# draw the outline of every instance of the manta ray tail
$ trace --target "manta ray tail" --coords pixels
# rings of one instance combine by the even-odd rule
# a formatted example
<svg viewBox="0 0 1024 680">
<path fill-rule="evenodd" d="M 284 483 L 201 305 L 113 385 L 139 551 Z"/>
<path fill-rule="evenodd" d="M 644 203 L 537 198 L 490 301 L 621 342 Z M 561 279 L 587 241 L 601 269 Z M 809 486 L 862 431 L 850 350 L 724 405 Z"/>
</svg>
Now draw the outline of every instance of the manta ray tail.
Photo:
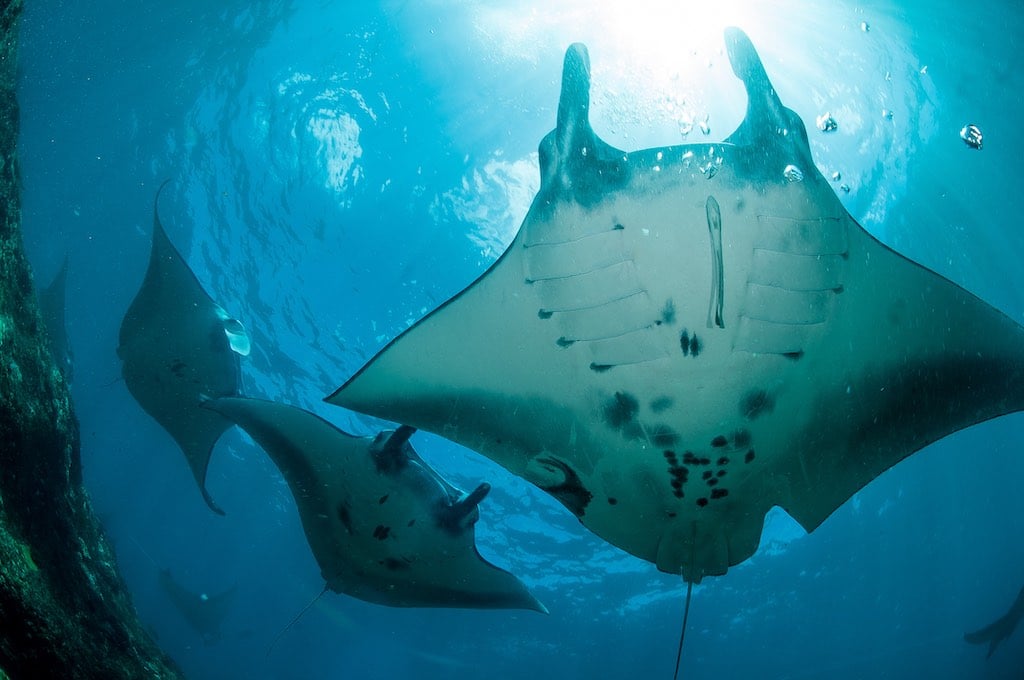
<svg viewBox="0 0 1024 680">
<path fill-rule="evenodd" d="M 329 585 L 325 583 L 323 589 L 282 629 L 275 637 L 268 646 L 265 657 L 269 657 L 274 647 L 277 643 L 299 620 L 329 589 Z"/>
</svg>

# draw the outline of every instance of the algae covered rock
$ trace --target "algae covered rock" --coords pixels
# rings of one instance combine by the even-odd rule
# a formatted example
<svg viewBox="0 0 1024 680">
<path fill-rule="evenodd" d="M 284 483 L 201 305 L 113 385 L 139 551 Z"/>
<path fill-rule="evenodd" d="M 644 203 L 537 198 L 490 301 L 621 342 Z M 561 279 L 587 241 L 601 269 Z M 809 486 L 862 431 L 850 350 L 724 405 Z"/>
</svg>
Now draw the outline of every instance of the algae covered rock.
<svg viewBox="0 0 1024 680">
<path fill-rule="evenodd" d="M 18 109 L 15 94 L 15 68 L 17 52 L 17 23 L 21 0 L 0 0 L 0 678 L 178 678 L 180 673 L 143 631 L 116 567 L 114 555 L 102 533 L 81 484 L 78 428 L 65 378 L 51 356 L 42 325 L 20 231 L 19 175 L 15 150 L 18 127 Z"/>
</svg>

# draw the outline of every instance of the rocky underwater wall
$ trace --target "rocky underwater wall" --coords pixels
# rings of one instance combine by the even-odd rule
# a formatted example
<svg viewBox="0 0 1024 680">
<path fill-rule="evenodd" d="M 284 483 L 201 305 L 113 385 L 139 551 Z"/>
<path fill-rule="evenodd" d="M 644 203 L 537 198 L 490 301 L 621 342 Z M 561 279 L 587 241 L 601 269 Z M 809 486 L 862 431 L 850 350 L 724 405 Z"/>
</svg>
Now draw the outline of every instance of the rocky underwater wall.
<svg viewBox="0 0 1024 680">
<path fill-rule="evenodd" d="M 67 383 L 51 356 L 40 316 L 20 230 L 19 175 L 16 154 L 19 115 L 16 97 L 17 25 L 22 0 L 0 0 L 0 678 L 180 678 L 181 674 L 142 629 L 116 567 L 114 555 L 92 511 L 90 501 L 81 484 L 80 438 Z"/>
</svg>

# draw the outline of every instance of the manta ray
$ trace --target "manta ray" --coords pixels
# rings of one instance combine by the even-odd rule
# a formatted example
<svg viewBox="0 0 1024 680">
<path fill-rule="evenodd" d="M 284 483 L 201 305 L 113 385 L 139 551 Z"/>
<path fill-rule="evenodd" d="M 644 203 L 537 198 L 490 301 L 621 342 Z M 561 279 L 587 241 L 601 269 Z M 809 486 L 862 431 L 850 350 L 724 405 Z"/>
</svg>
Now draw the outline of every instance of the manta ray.
<svg viewBox="0 0 1024 680">
<path fill-rule="evenodd" d="M 408 441 L 414 430 L 410 426 L 380 433 L 375 437 L 355 437 L 303 409 L 273 402 L 248 398 L 219 398 L 203 404 L 242 428 L 264 449 L 282 473 L 294 497 L 306 537 L 328 589 L 369 602 L 398 607 L 514 608 L 548 612 L 518 578 L 486 561 L 476 550 L 474 526 L 479 517 L 478 505 L 491 489 L 485 482 L 466 495 L 447 482 L 420 458 Z"/>
<path fill-rule="evenodd" d="M 159 573 L 159 585 L 190 626 L 200 634 L 207 645 L 217 642 L 221 637 L 220 626 L 232 608 L 237 590 L 237 586 L 233 586 L 227 590 L 217 594 L 195 593 L 187 589 L 176 580 L 169 569 L 161 569 Z"/>
<path fill-rule="evenodd" d="M 597 536 L 692 583 L 746 560 L 757 549 L 766 511 L 778 505 L 811 532 L 855 492 L 910 454 L 959 429 L 1024 407 L 1024 328 L 980 299 L 883 245 L 851 218 L 813 161 L 801 118 L 782 104 L 751 41 L 734 27 L 724 34 L 732 70 L 745 86 L 748 100 L 744 121 L 722 142 L 678 145 L 627 152 L 601 141 L 589 123 L 590 74 L 588 50 L 576 43 L 565 54 L 556 128 L 539 143 L 541 186 L 512 244 L 480 278 L 395 338 L 330 397 L 332 404 L 442 435 L 490 458 L 551 494 Z"/>
<path fill-rule="evenodd" d="M 48 335 L 53 359 L 63 374 L 66 381 L 70 383 L 73 377 L 73 354 L 68 339 L 66 327 L 66 298 L 67 276 L 69 265 L 69 257 L 65 256 L 62 266 L 49 285 L 39 291 L 39 303 L 41 316 Z"/>
<path fill-rule="evenodd" d="M 1024 615 L 1024 587 L 1022 587 L 1010 609 L 1003 615 L 990 624 L 978 630 L 964 635 L 965 641 L 972 644 L 990 644 L 985 658 L 990 658 L 1001 642 L 1011 636 Z"/>
<path fill-rule="evenodd" d="M 183 451 L 205 501 L 217 514 L 224 514 L 205 489 L 205 480 L 212 448 L 221 435 L 232 423 L 216 412 L 201 408 L 200 400 L 240 394 L 240 357 L 249 354 L 250 342 L 243 325 L 212 300 L 170 240 L 159 219 L 157 205 L 164 181 L 154 200 L 154 228 L 150 262 L 141 287 L 126 313 L 120 329 L 118 353 L 123 362 L 122 371 L 128 390 L 144 410 L 171 435 Z"/>
</svg>

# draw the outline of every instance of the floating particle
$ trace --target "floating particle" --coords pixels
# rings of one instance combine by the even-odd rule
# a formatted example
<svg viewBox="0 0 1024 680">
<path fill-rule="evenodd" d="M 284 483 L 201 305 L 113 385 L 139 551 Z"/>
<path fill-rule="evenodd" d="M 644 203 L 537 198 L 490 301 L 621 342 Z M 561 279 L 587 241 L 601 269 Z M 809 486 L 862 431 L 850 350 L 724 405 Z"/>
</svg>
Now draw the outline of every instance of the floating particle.
<svg viewBox="0 0 1024 680">
<path fill-rule="evenodd" d="M 861 31 L 866 33 L 870 31 L 870 25 L 865 21 L 866 22 L 861 22 L 860 27 Z"/>
<path fill-rule="evenodd" d="M 804 176 L 803 172 L 795 165 L 788 165 L 784 168 L 783 175 L 788 182 L 799 182 L 803 180 Z"/>
<path fill-rule="evenodd" d="M 701 131 L 704 135 L 710 135 L 711 129 L 708 116 L 703 117 L 699 123 L 699 127 Z"/>
<path fill-rule="evenodd" d="M 849 193 L 850 191 L 850 186 L 844 183 L 840 185 L 839 189 L 845 193 Z"/>
<path fill-rule="evenodd" d="M 968 124 L 963 127 L 960 132 L 960 136 L 967 146 L 972 149 L 981 150 L 983 142 L 983 135 L 980 129 L 975 124 Z"/>
<path fill-rule="evenodd" d="M 838 126 L 837 122 L 829 112 L 825 112 L 816 118 L 816 124 L 819 130 L 823 132 L 831 132 L 836 130 Z"/>
<path fill-rule="evenodd" d="M 893 115 L 894 117 L 893 111 L 892 111 L 888 109 L 883 109 L 882 112 L 882 116 L 887 120 L 893 120 Z"/>
<path fill-rule="evenodd" d="M 927 73 L 928 67 L 929 66 L 925 65 L 920 69 L 920 74 L 922 75 L 926 75 Z"/>
<path fill-rule="evenodd" d="M 840 172 L 838 171 L 834 171 L 831 176 L 832 180 L 835 181 L 840 181 L 842 176 Z"/>
</svg>

